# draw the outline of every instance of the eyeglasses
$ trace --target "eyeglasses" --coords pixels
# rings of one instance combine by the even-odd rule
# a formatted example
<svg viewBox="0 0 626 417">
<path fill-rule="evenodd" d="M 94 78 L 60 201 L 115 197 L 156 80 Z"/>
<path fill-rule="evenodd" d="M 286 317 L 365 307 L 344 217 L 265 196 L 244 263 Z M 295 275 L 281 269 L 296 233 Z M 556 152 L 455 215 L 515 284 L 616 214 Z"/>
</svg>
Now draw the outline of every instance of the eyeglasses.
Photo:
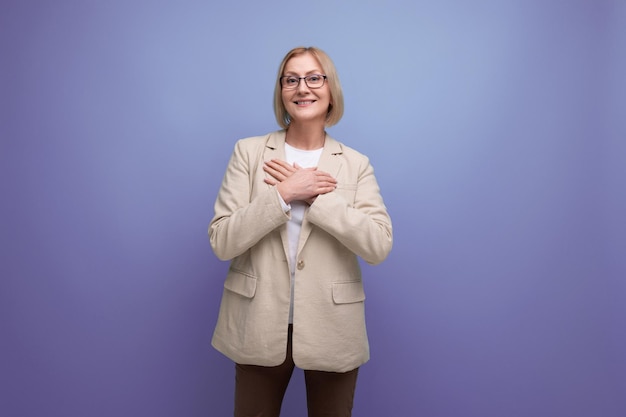
<svg viewBox="0 0 626 417">
<path fill-rule="evenodd" d="M 307 87 L 313 89 L 321 88 L 324 84 L 327 77 L 326 75 L 316 74 L 312 74 L 304 77 L 288 76 L 282 76 L 280 79 L 281 85 L 283 89 L 294 89 L 298 87 L 300 83 L 300 80 L 304 80 Z"/>
</svg>

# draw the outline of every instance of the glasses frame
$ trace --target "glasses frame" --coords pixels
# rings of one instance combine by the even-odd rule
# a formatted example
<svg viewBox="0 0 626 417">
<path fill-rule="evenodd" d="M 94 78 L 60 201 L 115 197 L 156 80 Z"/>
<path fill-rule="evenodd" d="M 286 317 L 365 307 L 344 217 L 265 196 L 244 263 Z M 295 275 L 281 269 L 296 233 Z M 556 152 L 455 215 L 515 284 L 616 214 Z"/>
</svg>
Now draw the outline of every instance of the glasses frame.
<svg viewBox="0 0 626 417">
<path fill-rule="evenodd" d="M 299 77 L 291 75 L 281 76 L 280 79 L 280 84 L 282 89 L 291 90 L 297 89 L 299 87 L 301 80 L 304 80 L 306 86 L 310 89 L 318 89 L 324 86 L 327 79 L 327 76 L 323 74 L 311 74 L 303 77 Z M 316 77 L 314 76 L 321 77 L 323 80 L 321 86 L 311 87 L 308 83 L 307 78 L 312 77 Z M 299 83 L 292 87 L 288 87 L 283 84 L 283 79 L 287 78 L 297 78 Z"/>
</svg>

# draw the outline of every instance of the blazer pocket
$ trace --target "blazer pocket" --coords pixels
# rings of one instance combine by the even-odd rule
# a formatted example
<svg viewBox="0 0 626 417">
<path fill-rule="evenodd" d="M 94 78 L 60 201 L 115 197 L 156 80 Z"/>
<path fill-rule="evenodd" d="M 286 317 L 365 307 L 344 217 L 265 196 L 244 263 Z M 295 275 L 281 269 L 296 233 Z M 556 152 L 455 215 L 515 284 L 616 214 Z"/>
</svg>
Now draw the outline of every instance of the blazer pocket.
<svg viewBox="0 0 626 417">
<path fill-rule="evenodd" d="M 239 270 L 230 269 L 225 280 L 224 287 L 228 290 L 247 298 L 253 298 L 256 291 L 257 281 L 256 277 Z"/>
<path fill-rule="evenodd" d="M 343 304 L 361 302 L 365 301 L 365 294 L 362 282 L 360 281 L 352 281 L 348 282 L 336 282 L 332 284 L 332 292 L 333 300 L 335 304 Z"/>
<path fill-rule="evenodd" d="M 333 191 L 337 193 L 347 200 L 351 205 L 353 205 L 356 197 L 357 185 L 356 183 L 352 184 L 348 183 L 338 183 L 337 188 Z"/>
</svg>

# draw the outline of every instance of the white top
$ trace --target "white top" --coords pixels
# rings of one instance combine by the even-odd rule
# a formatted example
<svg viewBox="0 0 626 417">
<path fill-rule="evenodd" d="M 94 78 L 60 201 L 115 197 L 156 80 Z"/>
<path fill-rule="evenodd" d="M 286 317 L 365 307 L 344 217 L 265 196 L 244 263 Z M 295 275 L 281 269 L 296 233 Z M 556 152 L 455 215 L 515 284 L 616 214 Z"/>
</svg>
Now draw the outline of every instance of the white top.
<svg viewBox="0 0 626 417">
<path fill-rule="evenodd" d="M 289 242 L 289 261 L 291 276 L 291 301 L 289 323 L 293 323 L 293 305 L 295 278 L 295 272 L 296 258 L 301 227 L 305 212 L 308 205 L 305 201 L 292 201 L 290 205 L 291 211 L 291 217 L 287 224 L 287 233 Z M 317 167 L 323 148 L 312 150 L 303 150 L 295 148 L 285 142 L 285 153 L 287 162 L 292 165 L 295 163 L 304 168 Z"/>
</svg>

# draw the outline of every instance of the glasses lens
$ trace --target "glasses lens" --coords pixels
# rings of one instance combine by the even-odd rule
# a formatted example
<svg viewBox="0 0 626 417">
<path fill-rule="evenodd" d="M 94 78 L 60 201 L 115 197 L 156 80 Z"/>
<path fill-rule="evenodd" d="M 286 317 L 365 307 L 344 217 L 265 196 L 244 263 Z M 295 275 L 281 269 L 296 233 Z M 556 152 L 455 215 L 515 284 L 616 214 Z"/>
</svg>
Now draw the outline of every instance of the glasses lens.
<svg viewBox="0 0 626 417">
<path fill-rule="evenodd" d="M 325 78 L 321 75 L 315 74 L 314 75 L 310 75 L 305 78 L 305 80 L 307 84 L 310 88 L 317 88 L 321 87 L 324 83 Z"/>
<path fill-rule="evenodd" d="M 293 89 L 297 88 L 299 84 L 301 79 L 305 79 L 304 80 L 306 84 L 309 88 L 319 88 L 323 86 L 325 81 L 325 76 L 317 74 L 314 74 L 301 78 L 293 76 L 285 76 L 281 77 L 281 84 L 284 89 Z"/>
<path fill-rule="evenodd" d="M 286 76 L 281 78 L 282 85 L 283 87 L 288 89 L 292 88 L 296 88 L 299 83 L 299 78 L 291 76 Z"/>
</svg>

